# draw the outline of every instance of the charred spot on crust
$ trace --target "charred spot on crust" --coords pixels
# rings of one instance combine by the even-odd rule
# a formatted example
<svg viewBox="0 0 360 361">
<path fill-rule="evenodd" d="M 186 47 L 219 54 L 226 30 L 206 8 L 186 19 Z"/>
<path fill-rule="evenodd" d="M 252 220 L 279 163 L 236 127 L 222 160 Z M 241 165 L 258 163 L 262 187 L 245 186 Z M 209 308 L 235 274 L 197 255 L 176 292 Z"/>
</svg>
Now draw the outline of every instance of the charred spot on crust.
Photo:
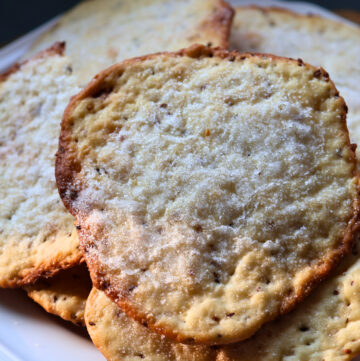
<svg viewBox="0 0 360 361">
<path fill-rule="evenodd" d="M 77 230 L 81 230 L 81 226 L 80 225 L 76 225 L 76 228 Z"/>
<path fill-rule="evenodd" d="M 321 70 L 319 69 L 317 69 L 313 74 L 315 78 L 320 78 L 321 74 Z"/>
<path fill-rule="evenodd" d="M 306 332 L 309 331 L 309 328 L 306 326 L 302 326 L 298 329 L 302 332 Z"/>
<path fill-rule="evenodd" d="M 339 295 L 339 291 L 338 290 L 334 290 L 333 293 L 333 295 Z"/>
<path fill-rule="evenodd" d="M 96 99 L 97 98 L 101 98 L 99 97 L 106 98 L 112 91 L 113 93 L 114 87 L 110 85 L 109 85 L 98 90 L 91 96 Z"/>
<path fill-rule="evenodd" d="M 69 197 L 71 201 L 75 201 L 78 197 L 78 191 L 76 190 L 70 190 L 70 194 Z"/>
</svg>

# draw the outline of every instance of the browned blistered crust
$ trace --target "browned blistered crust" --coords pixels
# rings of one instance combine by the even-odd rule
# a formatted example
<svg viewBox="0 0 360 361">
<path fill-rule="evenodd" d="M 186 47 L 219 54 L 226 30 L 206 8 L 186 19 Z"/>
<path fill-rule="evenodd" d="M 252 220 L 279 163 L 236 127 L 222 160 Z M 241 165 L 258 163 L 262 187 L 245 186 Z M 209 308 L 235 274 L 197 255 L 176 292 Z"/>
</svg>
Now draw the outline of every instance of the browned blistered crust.
<svg viewBox="0 0 360 361">
<path fill-rule="evenodd" d="M 73 267 L 79 264 L 85 260 L 81 252 L 75 252 L 77 253 L 72 255 L 72 256 L 57 262 L 56 263 L 46 264 L 36 268 L 35 267 L 26 269 L 22 271 L 21 275 L 17 275 L 16 278 L 9 279 L 6 284 L 1 284 L 0 287 L 3 288 L 16 288 L 26 286 L 32 284 L 39 279 L 45 279 L 50 278 L 55 276 L 59 271 L 68 269 Z"/>
<path fill-rule="evenodd" d="M 49 57 L 55 55 L 63 56 L 65 51 L 65 46 L 66 46 L 65 42 L 56 42 L 50 47 L 30 58 L 20 63 L 17 63 L 1 74 L 0 75 L 0 82 L 2 82 L 6 80 L 11 74 L 15 73 L 19 70 L 20 70 L 23 65 L 33 60 L 38 59 Z"/>
<path fill-rule="evenodd" d="M 232 22 L 235 12 L 233 8 L 227 3 L 223 0 L 218 0 L 218 4 L 210 18 L 205 20 L 199 27 L 199 30 L 207 34 L 213 35 L 214 38 L 220 37 L 219 46 L 223 48 L 228 49 L 229 45 L 229 39 L 231 28 Z M 213 44 L 207 44 L 210 46 Z"/>
<path fill-rule="evenodd" d="M 314 71 L 314 76 L 330 83 L 332 88 L 332 96 L 340 99 L 342 106 L 343 133 L 347 135 L 349 145 L 350 141 L 346 120 L 347 106 L 325 70 L 305 63 L 300 59 L 291 59 L 270 54 L 250 53 L 240 53 L 236 51 L 229 51 L 219 48 L 211 48 L 196 44 L 191 47 L 174 52 L 163 52 L 130 59 L 114 65 L 96 75 L 90 83 L 78 94 L 72 98 L 64 113 L 59 141 L 59 147 L 56 158 L 56 180 L 60 195 L 66 207 L 77 219 L 81 225 L 81 220 L 85 215 L 75 208 L 73 203 L 81 189 L 76 180 L 76 175 L 81 169 L 80 160 L 76 158 L 76 152 L 67 144 L 71 137 L 71 114 L 78 103 L 85 98 L 107 92 L 111 84 L 111 75 L 116 77 L 121 75 L 129 64 L 155 58 L 162 54 L 171 57 L 189 57 L 199 59 L 209 57 L 215 57 L 232 62 L 239 62 L 253 58 L 267 58 L 282 62 L 292 63 L 298 66 L 303 66 Z M 80 241 L 94 286 L 103 291 L 130 317 L 153 330 L 179 342 L 191 344 L 209 344 L 206 339 L 188 339 L 185 335 L 166 329 L 156 326 L 156 320 L 150 315 L 144 313 L 129 301 L 126 294 L 121 293 L 120 288 L 111 279 L 96 257 L 90 256 L 87 252 L 92 246 L 92 242 L 86 236 L 86 230 L 77 226 Z M 283 300 L 278 313 L 273 318 L 289 312 L 313 290 L 320 282 L 326 278 L 343 257 L 351 251 L 353 241 L 360 228 L 360 193 L 354 201 L 352 207 L 352 214 L 338 249 L 333 250 L 325 259 L 320 260 L 313 270 L 313 274 L 300 286 L 297 292 L 292 292 Z M 360 182 L 354 145 L 350 148 L 353 155 L 349 158 L 353 165 L 352 173 L 357 179 L 357 183 L 360 188 Z"/>
<path fill-rule="evenodd" d="M 0 287 L 13 288 L 25 286 L 33 283 L 40 278 L 49 278 L 54 276 L 61 270 L 70 268 L 84 261 L 84 258 L 80 252 L 78 252 L 70 257 L 62 260 L 58 260 L 56 263 L 44 264 L 40 267 L 34 268 L 35 267 L 22 270 L 21 275 L 17 274 L 14 278 L 7 280 L 6 284 L 1 284 Z M 56 42 L 50 47 L 28 59 L 21 63 L 16 63 L 9 69 L 0 75 L 0 82 L 5 81 L 10 76 L 20 70 L 22 66 L 34 60 L 53 56 L 55 55 L 64 56 L 66 46 L 65 42 Z"/>
</svg>

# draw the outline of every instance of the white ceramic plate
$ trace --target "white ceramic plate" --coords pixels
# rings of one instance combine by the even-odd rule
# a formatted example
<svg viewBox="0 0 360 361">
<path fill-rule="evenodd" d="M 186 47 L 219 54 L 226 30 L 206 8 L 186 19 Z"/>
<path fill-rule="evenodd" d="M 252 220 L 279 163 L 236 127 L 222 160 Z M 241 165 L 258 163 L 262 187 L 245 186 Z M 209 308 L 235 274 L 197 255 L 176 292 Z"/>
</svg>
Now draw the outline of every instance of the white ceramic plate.
<svg viewBox="0 0 360 361">
<path fill-rule="evenodd" d="M 80 327 L 75 326 L 47 313 L 39 306 L 30 300 L 24 291 L 20 290 L 0 290 L 0 361 L 7 361 L 104 361 L 104 358 L 91 342 L 85 330 Z"/>
<path fill-rule="evenodd" d="M 22 290 L 0 290 L 0 361 L 104 361 L 105 359 L 93 345 L 87 335 L 86 331 L 81 329 L 46 313 L 42 308 L 30 300 Z M 57 21 L 54 19 L 0 50 L 0 72 L 4 71 L 20 58 L 29 48 L 34 40 Z M 282 6 L 303 13 L 312 13 L 348 22 L 328 11 L 312 4 L 301 2 L 284 2 L 268 0 L 229 0 L 234 5 L 243 5 L 250 4 Z M 353 361 L 360 361 L 359 357 Z"/>
</svg>

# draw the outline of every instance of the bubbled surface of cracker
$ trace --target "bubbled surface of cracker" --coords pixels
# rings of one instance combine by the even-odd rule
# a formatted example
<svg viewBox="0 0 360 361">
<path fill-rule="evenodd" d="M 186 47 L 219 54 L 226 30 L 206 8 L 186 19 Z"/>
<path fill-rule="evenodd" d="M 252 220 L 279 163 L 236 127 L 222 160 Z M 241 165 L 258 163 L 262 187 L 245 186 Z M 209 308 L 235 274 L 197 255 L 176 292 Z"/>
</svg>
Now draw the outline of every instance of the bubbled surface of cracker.
<svg viewBox="0 0 360 361">
<path fill-rule="evenodd" d="M 295 58 L 299 58 L 314 65 L 321 66 L 327 70 L 339 91 L 344 98 L 349 108 L 347 119 L 351 140 L 356 143 L 360 143 L 360 63 L 354 60 L 360 58 L 360 26 L 354 26 L 316 16 L 308 16 L 294 13 L 287 10 L 274 8 L 244 7 L 237 7 L 234 19 L 230 42 L 230 47 L 243 51 L 265 52 Z"/>
<path fill-rule="evenodd" d="M 55 180 L 55 154 L 57 149 L 61 117 L 71 95 L 79 91 L 70 73 L 71 69 L 69 59 L 62 55 L 63 44 L 58 44 L 21 65 L 18 65 L 0 78 L 0 249 L 0 287 L 18 286 L 32 282 L 39 277 L 51 275 L 59 269 L 69 267 L 80 260 L 79 242 L 73 223 L 73 217 L 67 212 L 60 199 Z"/>
<path fill-rule="evenodd" d="M 153 361 L 174 361 L 178 360 L 197 361 L 214 361 L 217 354 L 216 350 L 209 348 L 211 347 L 196 345 L 197 346 L 186 345 L 174 342 L 150 330 L 129 317 L 113 302 L 102 292 L 93 287 L 86 304 L 85 315 L 86 326 L 93 342 L 98 349 L 103 353 L 107 360 L 116 361 L 133 361 L 141 359 Z"/>
<path fill-rule="evenodd" d="M 24 287 L 28 295 L 28 296 L 50 313 L 60 317 L 75 324 L 85 326 L 84 315 L 86 301 L 89 295 L 92 286 L 88 270 L 85 264 L 83 264 L 69 269 L 60 271 L 58 274 L 51 278 L 46 280 L 38 280 L 35 284 Z"/>
<path fill-rule="evenodd" d="M 322 279 L 349 248 L 358 217 L 356 161 L 347 133 L 344 102 L 324 71 L 290 59 L 271 56 L 232 53 L 196 46 L 176 53 L 166 53 L 125 61 L 99 74 L 68 106 L 63 119 L 56 169 L 57 181 L 63 201 L 79 222 L 81 240 L 94 284 L 112 297 L 125 312 L 161 333 L 185 342 L 212 343 L 228 343 L 247 338 L 264 323 L 289 310 Z"/>
<path fill-rule="evenodd" d="M 142 326 L 125 315 L 103 292 L 93 289 L 86 305 L 86 323 L 90 336 L 95 344 L 108 360 L 114 361 L 135 360 L 141 357 L 149 361 L 162 360 L 203 360 L 230 361 L 251 361 L 255 360 L 270 361 L 346 361 L 351 360 L 360 353 L 360 263 L 357 249 L 351 255 L 347 256 L 331 278 L 325 282 L 313 293 L 293 312 L 265 326 L 250 339 L 236 344 L 214 348 L 203 346 L 186 346 L 164 339 L 159 335 Z M 187 351 L 186 357 L 181 353 Z"/>
<path fill-rule="evenodd" d="M 132 57 L 164 50 L 177 50 L 195 43 L 207 44 L 215 46 L 227 47 L 233 12 L 231 8 L 221 0 L 124 0 L 95 0 L 91 1 L 85 1 L 60 18 L 57 24 L 40 38 L 32 47 L 30 54 L 37 52 L 55 41 L 67 41 L 67 55 L 72 59 L 75 72 L 81 85 L 85 85 L 96 73 L 117 62 Z"/>
</svg>

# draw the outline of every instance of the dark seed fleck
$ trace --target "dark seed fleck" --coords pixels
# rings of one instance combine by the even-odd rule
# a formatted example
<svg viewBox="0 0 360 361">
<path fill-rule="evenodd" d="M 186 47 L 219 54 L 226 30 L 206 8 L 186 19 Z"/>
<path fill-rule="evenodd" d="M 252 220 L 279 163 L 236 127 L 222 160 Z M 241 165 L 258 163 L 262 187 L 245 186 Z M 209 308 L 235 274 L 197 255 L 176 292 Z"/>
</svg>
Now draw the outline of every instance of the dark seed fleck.
<svg viewBox="0 0 360 361">
<path fill-rule="evenodd" d="M 228 313 L 227 315 L 226 313 L 226 317 L 230 318 L 234 316 L 236 314 L 234 313 Z"/>
<path fill-rule="evenodd" d="M 310 329 L 306 326 L 302 326 L 298 329 L 302 332 L 306 332 Z"/>
<path fill-rule="evenodd" d="M 96 324 L 93 322 L 89 322 L 90 327 L 91 326 L 95 326 Z"/>
</svg>

